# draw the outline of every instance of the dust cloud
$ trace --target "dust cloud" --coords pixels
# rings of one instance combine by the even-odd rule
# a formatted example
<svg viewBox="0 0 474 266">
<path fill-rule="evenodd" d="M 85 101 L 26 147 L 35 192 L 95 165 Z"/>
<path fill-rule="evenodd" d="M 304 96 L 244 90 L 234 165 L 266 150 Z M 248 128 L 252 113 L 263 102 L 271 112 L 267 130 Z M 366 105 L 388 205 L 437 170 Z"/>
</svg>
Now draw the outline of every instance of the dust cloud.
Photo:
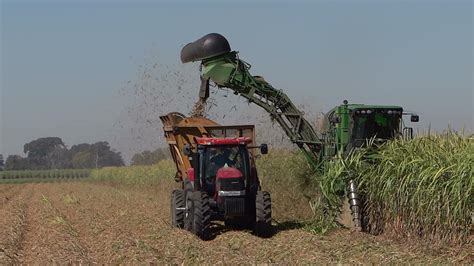
<svg viewBox="0 0 474 266">
<path fill-rule="evenodd" d="M 255 104 L 250 104 L 243 98 L 233 94 L 230 90 L 218 88 L 211 83 L 209 98 L 205 102 L 199 99 L 200 77 L 199 64 L 179 64 L 171 65 L 161 64 L 159 56 L 150 56 L 140 65 L 135 78 L 126 82 L 125 86 L 120 91 L 120 96 L 124 98 L 126 104 L 119 120 L 114 124 L 122 130 L 123 134 L 119 138 L 117 146 L 123 154 L 125 159 L 129 160 L 133 154 L 146 150 L 151 150 L 166 146 L 162 131 L 162 125 L 159 117 L 170 112 L 179 112 L 189 116 L 199 116 L 206 117 L 224 125 L 237 124 L 255 124 L 257 134 L 257 143 L 266 143 L 273 148 L 294 148 L 278 124 L 274 123 L 268 114 Z M 306 115 L 314 122 L 309 111 L 310 116 Z"/>
</svg>

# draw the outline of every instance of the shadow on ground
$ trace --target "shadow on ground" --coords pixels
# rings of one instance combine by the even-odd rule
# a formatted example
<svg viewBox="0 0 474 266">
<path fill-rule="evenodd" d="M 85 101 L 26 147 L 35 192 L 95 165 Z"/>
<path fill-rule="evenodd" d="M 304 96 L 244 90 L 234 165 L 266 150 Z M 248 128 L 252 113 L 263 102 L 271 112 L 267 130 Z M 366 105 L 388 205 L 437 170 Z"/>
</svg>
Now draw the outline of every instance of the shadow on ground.
<svg viewBox="0 0 474 266">
<path fill-rule="evenodd" d="M 244 226 L 240 226 L 236 225 L 232 226 L 226 226 L 221 222 L 212 222 L 209 231 L 209 237 L 205 240 L 211 240 L 215 239 L 219 235 L 224 234 L 230 231 L 244 231 L 252 232 L 251 228 Z M 265 235 L 259 237 L 266 238 L 270 238 L 282 231 L 292 230 L 299 229 L 305 227 L 305 223 L 297 221 L 289 221 L 279 222 L 274 220 L 273 223 L 272 229 L 269 233 Z"/>
</svg>

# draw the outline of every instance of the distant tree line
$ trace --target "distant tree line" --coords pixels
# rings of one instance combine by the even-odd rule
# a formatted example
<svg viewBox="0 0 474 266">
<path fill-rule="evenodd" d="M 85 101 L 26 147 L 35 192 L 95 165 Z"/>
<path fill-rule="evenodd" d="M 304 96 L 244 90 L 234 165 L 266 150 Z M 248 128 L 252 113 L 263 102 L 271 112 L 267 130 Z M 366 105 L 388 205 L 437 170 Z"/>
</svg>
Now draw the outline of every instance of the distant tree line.
<svg viewBox="0 0 474 266">
<path fill-rule="evenodd" d="M 5 162 L 5 170 L 33 170 L 56 169 L 82 169 L 99 168 L 107 166 L 123 166 L 124 162 L 120 152 L 112 150 L 108 142 L 102 141 L 91 144 L 85 143 L 74 145 L 68 149 L 60 137 L 46 137 L 37 139 L 25 144 L 24 149 L 25 157 L 18 155 L 9 155 Z"/>
<path fill-rule="evenodd" d="M 131 161 L 131 165 L 151 165 L 156 163 L 162 160 L 170 159 L 170 154 L 168 148 L 158 148 L 157 150 L 151 151 L 147 150 L 139 153 L 137 153 L 132 157 Z"/>
<path fill-rule="evenodd" d="M 4 159 L 2 154 L 0 154 L 0 171 L 3 171 L 4 169 Z"/>
</svg>

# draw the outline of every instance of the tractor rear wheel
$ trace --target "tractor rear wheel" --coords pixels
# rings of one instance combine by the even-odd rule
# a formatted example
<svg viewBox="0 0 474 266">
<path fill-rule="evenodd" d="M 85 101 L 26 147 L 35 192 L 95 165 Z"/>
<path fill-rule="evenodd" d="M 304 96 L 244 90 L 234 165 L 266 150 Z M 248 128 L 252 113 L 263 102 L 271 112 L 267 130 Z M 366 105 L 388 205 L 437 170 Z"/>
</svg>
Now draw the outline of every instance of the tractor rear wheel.
<svg viewBox="0 0 474 266">
<path fill-rule="evenodd" d="M 185 195 L 184 190 L 178 189 L 180 190 L 173 190 L 171 197 L 170 211 L 171 217 L 171 222 L 172 226 L 180 228 L 183 228 L 184 224 L 185 206 Z"/>
<path fill-rule="evenodd" d="M 271 205 L 271 200 L 270 193 L 265 191 L 257 191 L 255 202 L 256 212 L 254 233 L 259 236 L 264 237 L 269 237 L 272 233 L 272 227 L 271 223 L 272 219 L 271 214 L 272 214 Z"/>
<path fill-rule="evenodd" d="M 211 218 L 211 213 L 208 196 L 205 192 L 196 191 L 192 193 L 192 208 L 191 206 L 192 220 L 191 229 L 193 233 L 202 239 L 207 239 L 209 236 L 209 230 Z"/>
</svg>

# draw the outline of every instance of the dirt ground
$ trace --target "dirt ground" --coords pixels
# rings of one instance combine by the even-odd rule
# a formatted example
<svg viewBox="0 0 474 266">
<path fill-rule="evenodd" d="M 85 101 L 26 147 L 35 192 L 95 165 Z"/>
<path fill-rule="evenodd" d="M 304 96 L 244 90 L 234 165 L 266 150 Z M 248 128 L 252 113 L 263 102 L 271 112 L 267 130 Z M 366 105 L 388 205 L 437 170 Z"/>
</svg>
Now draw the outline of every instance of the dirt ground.
<svg viewBox="0 0 474 266">
<path fill-rule="evenodd" d="M 474 263 L 473 246 L 447 247 L 436 247 L 431 245 L 407 242 L 396 242 L 382 236 L 373 236 L 342 229 L 322 235 L 313 234 L 288 221 L 276 224 L 277 232 L 273 237 L 266 239 L 259 238 L 246 231 L 227 231 L 220 225 L 214 225 L 213 230 L 215 237 L 209 241 L 201 241 L 190 233 L 179 229 L 172 228 L 169 223 L 169 193 L 172 185 L 166 184 L 158 188 L 143 189 L 76 181 L 60 183 L 0 184 L 0 264 L 17 263 L 29 264 L 34 263 L 127 263 L 148 262 L 181 264 L 182 263 L 286 263 L 385 263 L 389 262 L 432 263 Z"/>
</svg>

